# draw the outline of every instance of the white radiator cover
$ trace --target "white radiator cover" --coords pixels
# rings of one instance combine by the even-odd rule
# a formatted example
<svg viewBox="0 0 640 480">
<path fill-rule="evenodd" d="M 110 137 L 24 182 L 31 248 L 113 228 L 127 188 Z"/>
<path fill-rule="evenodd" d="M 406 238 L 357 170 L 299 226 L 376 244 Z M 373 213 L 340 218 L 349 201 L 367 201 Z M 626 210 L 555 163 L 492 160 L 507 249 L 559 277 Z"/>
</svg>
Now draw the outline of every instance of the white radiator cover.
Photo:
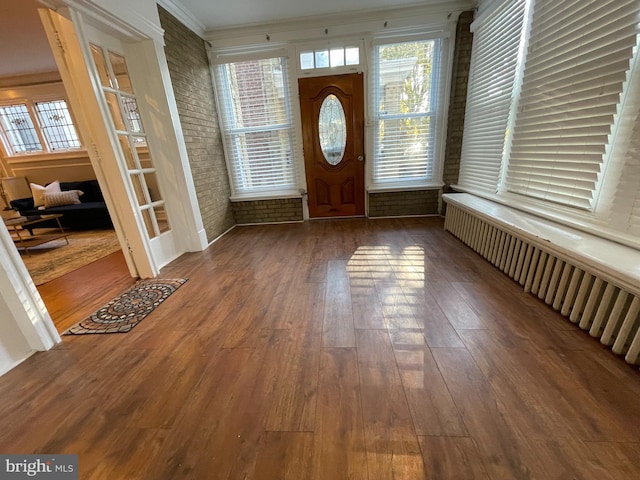
<svg viewBox="0 0 640 480">
<path fill-rule="evenodd" d="M 586 268 L 548 248 L 544 239 L 537 240 L 510 230 L 471 210 L 462 208 L 451 202 L 447 202 L 445 229 L 451 233 L 513 279 L 523 286 L 524 290 L 537 296 L 605 345 L 610 346 L 614 353 L 622 355 L 629 364 L 640 365 L 640 294 L 620 286 L 593 269 Z"/>
</svg>

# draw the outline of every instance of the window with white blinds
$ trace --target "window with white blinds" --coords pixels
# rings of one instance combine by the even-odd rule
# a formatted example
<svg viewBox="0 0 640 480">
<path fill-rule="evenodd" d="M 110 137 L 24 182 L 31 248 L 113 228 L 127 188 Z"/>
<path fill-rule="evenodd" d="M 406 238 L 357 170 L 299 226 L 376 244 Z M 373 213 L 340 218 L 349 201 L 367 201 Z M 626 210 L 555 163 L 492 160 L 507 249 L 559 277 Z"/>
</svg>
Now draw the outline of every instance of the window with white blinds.
<svg viewBox="0 0 640 480">
<path fill-rule="evenodd" d="M 440 39 L 432 39 L 377 45 L 374 50 L 373 110 L 376 125 L 374 132 L 374 154 L 372 176 L 374 186 L 382 186 L 398 183 L 426 183 L 433 180 L 434 175 L 435 147 L 437 124 L 440 71 Z"/>
<path fill-rule="evenodd" d="M 464 130 L 459 177 L 459 185 L 465 189 L 481 193 L 496 194 L 498 187 L 511 107 L 521 45 L 522 31 L 525 15 L 525 0 L 508 0 L 478 20 L 472 26 L 474 37 L 468 87 L 468 98 L 466 108 Z"/>
<path fill-rule="evenodd" d="M 223 130 L 223 137 L 228 160 L 233 191 L 234 195 L 258 195 L 295 188 L 295 167 L 294 163 L 295 139 L 291 110 L 286 58 L 281 57 L 243 61 L 218 65 L 216 69 L 216 75 Z"/>
<path fill-rule="evenodd" d="M 535 0 L 529 43 L 506 178 L 506 189 L 511 192 L 568 206 L 588 210 L 592 209 L 595 190 L 603 165 L 605 151 L 636 41 L 639 8 L 637 0 L 564 1 L 553 0 Z"/>
</svg>

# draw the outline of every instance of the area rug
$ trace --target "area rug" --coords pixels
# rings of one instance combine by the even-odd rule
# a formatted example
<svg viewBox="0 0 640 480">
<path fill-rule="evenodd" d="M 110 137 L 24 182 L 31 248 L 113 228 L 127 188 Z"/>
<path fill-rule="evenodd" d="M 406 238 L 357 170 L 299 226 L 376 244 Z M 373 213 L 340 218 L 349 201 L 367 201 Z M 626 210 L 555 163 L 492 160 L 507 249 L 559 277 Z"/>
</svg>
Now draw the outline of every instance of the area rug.
<svg viewBox="0 0 640 480">
<path fill-rule="evenodd" d="M 36 285 L 41 285 L 73 271 L 121 249 L 115 230 L 104 230 L 72 231 L 68 235 L 69 244 L 67 245 L 64 239 L 55 240 L 29 249 L 29 255 L 21 251 L 22 259 Z"/>
<path fill-rule="evenodd" d="M 130 288 L 85 319 L 69 329 L 63 335 L 99 334 L 104 333 L 125 333 L 131 330 L 148 315 L 152 312 L 183 284 L 189 279 L 150 279 L 139 281 Z"/>
</svg>

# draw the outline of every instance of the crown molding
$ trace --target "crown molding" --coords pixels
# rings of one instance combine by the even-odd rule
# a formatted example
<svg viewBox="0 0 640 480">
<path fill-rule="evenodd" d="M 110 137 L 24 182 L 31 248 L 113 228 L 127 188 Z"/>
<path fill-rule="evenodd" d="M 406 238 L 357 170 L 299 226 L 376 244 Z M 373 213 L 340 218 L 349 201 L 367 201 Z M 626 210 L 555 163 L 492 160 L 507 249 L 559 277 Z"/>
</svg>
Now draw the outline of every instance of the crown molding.
<svg viewBox="0 0 640 480">
<path fill-rule="evenodd" d="M 21 86 L 41 85 L 55 83 L 61 83 L 62 81 L 60 74 L 57 70 L 55 71 L 43 72 L 19 75 L 3 77 L 0 77 L 0 88 Z"/>
<path fill-rule="evenodd" d="M 64 9 L 67 7 L 82 15 L 83 20 L 102 30 L 105 30 L 118 36 L 123 36 L 133 41 L 149 38 L 162 39 L 164 34 L 162 28 L 151 19 L 144 16 L 134 11 L 130 11 L 126 13 L 126 19 L 121 18 L 123 12 L 115 13 L 96 3 L 95 0 L 37 0 L 43 5 L 68 17 Z"/>
<path fill-rule="evenodd" d="M 429 30 L 436 26 L 455 24 L 460 11 L 473 9 L 474 0 L 452 0 L 447 3 L 443 2 L 398 8 L 373 10 L 363 10 L 356 12 L 343 12 L 331 15 L 306 17 L 274 23 L 210 30 L 205 33 L 204 39 L 212 43 L 215 50 L 255 44 L 274 43 L 286 44 L 287 43 L 334 38 L 339 37 L 356 36 L 396 32 L 409 28 L 421 27 Z"/>
<path fill-rule="evenodd" d="M 382 29 L 406 26 L 407 22 L 422 22 L 437 18 L 436 22 L 441 22 L 442 15 L 451 20 L 464 10 L 473 9 L 476 0 L 452 0 L 447 2 L 441 2 L 382 9 L 370 9 L 339 13 L 328 15 L 318 15 L 289 19 L 277 22 L 236 26 L 206 30 L 203 39 L 213 42 L 235 38 L 264 38 L 268 34 L 273 39 L 280 36 L 291 37 L 302 32 L 304 36 L 311 35 L 314 30 L 318 30 L 320 37 L 325 36 L 325 29 L 334 30 L 340 26 L 348 26 L 352 29 L 354 23 L 366 25 L 366 29 L 371 29 L 371 24 L 380 23 L 374 28 Z"/>
<path fill-rule="evenodd" d="M 202 38 L 207 30 L 205 25 L 195 16 L 178 0 L 157 0 L 157 3 L 183 24 L 195 33 Z"/>
</svg>

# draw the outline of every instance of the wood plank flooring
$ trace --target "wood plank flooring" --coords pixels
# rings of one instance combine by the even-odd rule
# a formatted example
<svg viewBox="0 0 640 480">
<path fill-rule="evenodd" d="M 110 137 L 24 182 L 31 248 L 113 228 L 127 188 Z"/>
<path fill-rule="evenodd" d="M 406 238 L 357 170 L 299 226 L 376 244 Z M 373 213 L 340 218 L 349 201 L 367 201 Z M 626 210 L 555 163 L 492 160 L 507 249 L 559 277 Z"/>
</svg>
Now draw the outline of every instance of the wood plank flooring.
<svg viewBox="0 0 640 480">
<path fill-rule="evenodd" d="M 134 283 L 135 279 L 130 276 L 122 251 L 117 251 L 69 273 L 41 285 L 37 287 L 57 329 L 61 333 L 87 317 Z"/>
<path fill-rule="evenodd" d="M 38 353 L 0 379 L 0 453 L 78 453 L 81 479 L 285 479 L 289 480 L 392 479 L 468 480 L 472 479 L 621 480 L 640 478 L 640 373 L 544 304 L 523 292 L 519 286 L 443 230 L 441 218 L 416 219 L 315 221 L 302 224 L 237 227 L 204 252 L 186 254 L 162 270 L 162 277 L 189 277 L 189 281 L 130 333 L 65 337 L 62 344 L 48 352 Z M 77 311 L 80 301 L 53 289 L 46 304 L 56 311 Z M 111 280 L 91 282 L 79 275 L 65 281 L 85 290 L 92 284 L 101 295 L 109 283 L 126 288 Z"/>
</svg>

